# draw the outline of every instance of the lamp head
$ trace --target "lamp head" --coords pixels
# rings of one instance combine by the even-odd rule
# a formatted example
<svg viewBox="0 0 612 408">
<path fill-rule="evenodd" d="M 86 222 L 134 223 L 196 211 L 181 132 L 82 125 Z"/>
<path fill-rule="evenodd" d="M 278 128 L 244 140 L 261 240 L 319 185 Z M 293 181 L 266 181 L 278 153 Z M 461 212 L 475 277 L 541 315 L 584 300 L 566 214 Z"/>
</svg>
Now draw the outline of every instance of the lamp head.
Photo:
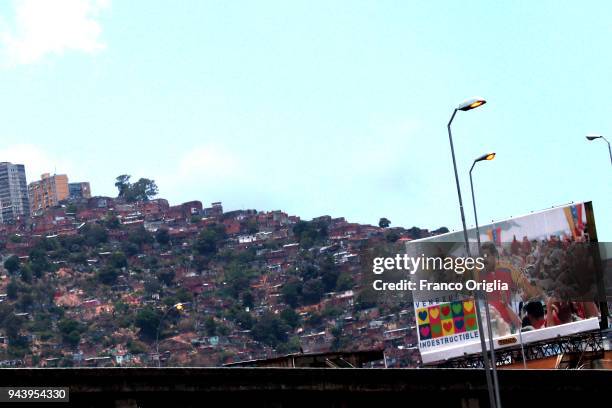
<svg viewBox="0 0 612 408">
<path fill-rule="evenodd" d="M 485 99 L 481 97 L 473 97 L 462 102 L 457 108 L 457 110 L 466 111 L 474 109 L 486 103 Z"/>
<path fill-rule="evenodd" d="M 592 141 L 599 138 L 603 138 L 602 137 L 601 135 L 588 135 L 586 136 L 587 140 Z"/>
<path fill-rule="evenodd" d="M 496 153 L 492 152 L 483 155 L 477 158 L 474 162 L 485 161 L 489 161 L 494 159 L 496 155 Z"/>
</svg>

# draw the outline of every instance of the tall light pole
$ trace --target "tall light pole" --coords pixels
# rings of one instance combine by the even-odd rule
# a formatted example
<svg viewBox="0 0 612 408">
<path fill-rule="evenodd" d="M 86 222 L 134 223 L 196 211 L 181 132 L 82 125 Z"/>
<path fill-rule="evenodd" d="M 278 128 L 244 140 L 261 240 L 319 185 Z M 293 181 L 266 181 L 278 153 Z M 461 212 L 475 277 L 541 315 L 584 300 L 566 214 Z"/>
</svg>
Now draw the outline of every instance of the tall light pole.
<svg viewBox="0 0 612 408">
<path fill-rule="evenodd" d="M 486 99 L 479 97 L 474 97 L 463 102 L 456 108 L 455 108 L 447 126 L 452 158 L 460 211 L 462 223 L 465 248 L 468 256 L 471 256 L 469 245 L 466 225 L 459 180 L 457 169 L 451 130 L 451 126 L 457 111 L 468 111 L 476 108 L 486 103 Z M 484 333 L 478 298 L 479 298 L 478 290 L 474 299 L 480 340 L 481 344 L 481 350 L 485 372 L 490 404 L 491 408 L 496 408 L 496 402 L 495 393 L 493 387 Z"/>
<path fill-rule="evenodd" d="M 602 139 L 608 144 L 608 148 L 611 162 L 612 165 L 612 150 L 610 142 L 604 136 L 595 134 L 590 134 L 592 135 L 587 135 L 586 138 L 589 141 L 593 141 L 597 139 Z M 606 316 L 607 314 L 608 307 L 607 302 L 603 301 L 602 301 L 600 305 L 602 311 L 606 311 Z M 601 323 L 602 329 L 607 328 L 607 319 L 602 318 Z M 602 317 L 603 315 L 605 313 L 602 313 Z"/>
<path fill-rule="evenodd" d="M 469 172 L 471 191 L 473 204 L 475 223 L 477 239 L 478 246 L 478 250 L 480 253 L 480 248 L 481 244 L 477 214 L 475 199 L 473 184 L 472 176 L 472 172 L 477 162 L 484 161 L 489 161 L 494 159 L 497 153 L 487 153 L 474 160 Z"/>
<path fill-rule="evenodd" d="M 491 356 L 491 365 L 496 404 L 498 408 L 501 408 L 501 401 L 499 391 L 499 386 L 496 365 L 496 360 L 494 346 L 493 335 L 490 316 L 488 300 L 485 293 L 483 297 L 485 310 L 485 315 L 487 323 L 487 333 L 489 337 L 489 344 Z M 487 153 L 475 159 L 470 169 L 469 174 L 472 199 L 476 231 L 477 241 L 478 246 L 477 247 L 478 255 L 480 255 L 481 249 L 481 244 L 479 228 L 477 216 L 477 211 L 472 176 L 472 172 L 476 163 L 483 161 L 490 161 L 494 159 L 496 155 L 495 153 Z"/>
<path fill-rule="evenodd" d="M 168 314 L 171 310 L 176 310 L 180 312 L 183 310 L 188 303 L 187 303 L 180 302 L 175 304 L 171 307 L 167 309 L 160 319 L 157 329 L 156 334 L 156 353 L 158 365 L 158 367 L 161 367 L 161 361 L 159 353 L 159 337 L 161 326 L 164 320 Z"/>
<path fill-rule="evenodd" d="M 461 217 L 464 236 L 464 240 L 467 254 L 470 255 L 467 231 L 460 187 L 459 179 L 457 169 L 451 130 L 451 125 L 458 110 L 459 111 L 468 111 L 476 108 L 486 103 L 485 99 L 478 97 L 474 97 L 463 102 L 456 108 L 455 108 L 447 126 L 448 131 L 455 178 L 460 210 Z"/>
<path fill-rule="evenodd" d="M 603 139 L 608 145 L 609 152 L 611 163 L 612 165 L 612 149 L 610 143 L 604 136 L 600 135 L 587 135 L 586 138 L 588 141 L 592 141 L 598 139 Z"/>
</svg>

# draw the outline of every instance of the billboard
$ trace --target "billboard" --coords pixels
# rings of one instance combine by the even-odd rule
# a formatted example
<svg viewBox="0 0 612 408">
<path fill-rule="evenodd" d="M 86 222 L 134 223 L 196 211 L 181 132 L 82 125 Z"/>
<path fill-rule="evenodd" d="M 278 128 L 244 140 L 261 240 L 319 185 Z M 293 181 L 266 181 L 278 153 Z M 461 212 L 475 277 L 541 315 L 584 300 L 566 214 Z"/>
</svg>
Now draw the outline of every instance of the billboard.
<svg viewBox="0 0 612 408">
<path fill-rule="evenodd" d="M 557 207 L 479 227 L 481 246 L 477 245 L 476 229 L 469 230 L 470 254 L 466 254 L 463 231 L 454 232 L 406 243 L 406 253 L 412 257 L 420 257 L 424 260 L 435 259 L 445 260 L 450 258 L 458 260 L 470 255 L 478 259 L 467 272 L 446 271 L 441 268 L 442 262 L 417 269 L 411 275 L 418 343 L 423 363 L 431 363 L 480 352 L 480 341 L 473 290 L 483 291 L 489 304 L 490 322 L 485 319 L 484 309 L 481 311 L 484 333 L 490 323 L 496 348 L 513 347 L 520 342 L 527 343 L 598 329 L 602 313 L 599 302 L 604 300 L 601 267 L 591 203 L 587 202 Z"/>
</svg>

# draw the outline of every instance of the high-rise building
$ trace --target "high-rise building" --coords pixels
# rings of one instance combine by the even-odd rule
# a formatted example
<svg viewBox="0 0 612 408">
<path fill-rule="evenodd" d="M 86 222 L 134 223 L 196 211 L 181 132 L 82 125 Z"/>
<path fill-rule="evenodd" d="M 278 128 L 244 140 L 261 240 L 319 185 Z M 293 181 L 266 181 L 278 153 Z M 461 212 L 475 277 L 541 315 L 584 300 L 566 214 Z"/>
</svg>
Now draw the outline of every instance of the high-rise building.
<svg viewBox="0 0 612 408">
<path fill-rule="evenodd" d="M 68 198 L 69 197 L 68 180 L 67 175 L 55 175 L 51 176 L 47 173 L 41 175 L 41 180 L 33 182 L 28 185 L 28 193 L 30 204 L 31 213 L 34 214 L 47 208 L 57 206 L 59 202 Z"/>
<path fill-rule="evenodd" d="M 69 197 L 72 199 L 87 199 L 91 198 L 91 191 L 89 182 L 78 182 L 74 183 L 68 183 L 69 193 Z"/>
<path fill-rule="evenodd" d="M 0 222 L 5 223 L 12 223 L 16 221 L 19 216 L 25 216 L 29 215 L 30 211 L 26 178 L 25 169 L 24 165 L 20 164 L 13 164 L 9 162 L 0 162 Z"/>
</svg>

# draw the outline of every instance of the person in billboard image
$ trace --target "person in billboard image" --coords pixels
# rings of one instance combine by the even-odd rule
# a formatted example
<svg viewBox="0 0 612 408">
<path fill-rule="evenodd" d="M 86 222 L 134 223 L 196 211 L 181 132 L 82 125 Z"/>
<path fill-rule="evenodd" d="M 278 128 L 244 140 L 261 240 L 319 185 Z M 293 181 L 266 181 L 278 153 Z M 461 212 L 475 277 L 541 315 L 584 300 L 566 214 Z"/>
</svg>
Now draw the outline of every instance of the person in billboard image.
<svg viewBox="0 0 612 408">
<path fill-rule="evenodd" d="M 593 279 L 595 275 L 593 261 L 589 251 L 588 243 L 555 236 L 551 236 L 548 240 L 529 243 L 525 236 L 521 246 L 515 238 L 509 248 L 510 254 L 505 253 L 492 242 L 482 244 L 482 254 L 485 258 L 485 269 L 480 274 L 480 278 L 488 282 L 498 280 L 508 284 L 509 291 L 498 291 L 488 294 L 493 316 L 498 315 L 510 328 L 510 332 L 515 332 L 520 328 L 525 331 L 554 326 L 599 316 L 599 312 L 595 302 L 580 301 L 591 296 L 596 290 Z M 524 309 L 525 317 L 521 320 L 512 307 L 517 301 L 528 301 Z M 498 330 L 498 335 L 509 333 Z"/>
<path fill-rule="evenodd" d="M 522 331 L 526 331 L 539 329 L 547 326 L 546 315 L 545 311 L 544 306 L 541 301 L 531 301 L 526 304 L 523 309 L 525 313 L 525 316 L 522 321 Z"/>
<path fill-rule="evenodd" d="M 567 239 L 555 241 L 551 240 L 543 247 L 538 260 L 535 265 L 534 272 L 540 286 L 544 288 L 549 295 L 546 302 L 546 326 L 548 327 L 600 316 L 595 302 L 581 301 L 592 297 L 596 294 L 596 288 L 594 280 L 595 274 L 595 265 L 589 251 L 589 243 Z"/>
<path fill-rule="evenodd" d="M 480 273 L 479 279 L 489 282 L 499 281 L 508 285 L 508 290 L 500 290 L 487 294 L 489 303 L 505 324 L 510 327 L 510 332 L 515 332 L 522 326 L 522 322 L 518 315 L 513 309 L 514 298 L 513 293 L 519 292 L 523 300 L 533 299 L 542 295 L 541 291 L 536 287 L 530 283 L 529 279 L 525 276 L 521 268 L 514 263 L 505 259 L 501 259 L 497 248 L 493 242 L 486 242 L 481 247 L 482 255 L 485 259 L 485 268 Z"/>
</svg>

